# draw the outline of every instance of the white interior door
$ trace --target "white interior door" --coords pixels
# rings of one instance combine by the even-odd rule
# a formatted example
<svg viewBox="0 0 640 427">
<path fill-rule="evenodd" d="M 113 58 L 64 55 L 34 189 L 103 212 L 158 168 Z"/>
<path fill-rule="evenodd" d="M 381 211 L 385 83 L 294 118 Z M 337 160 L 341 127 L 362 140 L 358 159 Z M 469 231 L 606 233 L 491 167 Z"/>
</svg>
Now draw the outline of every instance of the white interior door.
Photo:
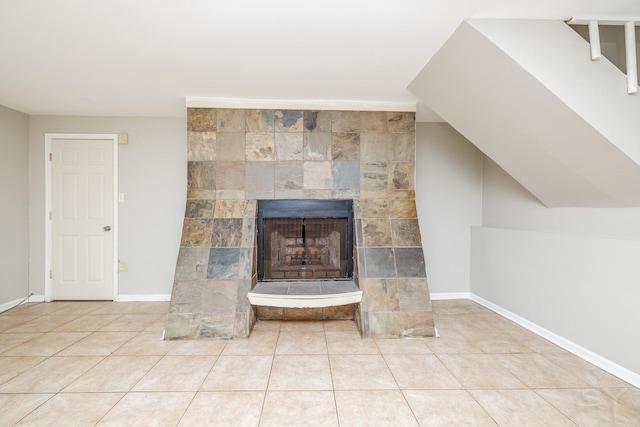
<svg viewBox="0 0 640 427">
<path fill-rule="evenodd" d="M 114 294 L 114 195 L 113 140 L 104 140 L 53 139 L 52 144 L 51 173 L 52 238 L 52 300 L 114 300 Z"/>
</svg>

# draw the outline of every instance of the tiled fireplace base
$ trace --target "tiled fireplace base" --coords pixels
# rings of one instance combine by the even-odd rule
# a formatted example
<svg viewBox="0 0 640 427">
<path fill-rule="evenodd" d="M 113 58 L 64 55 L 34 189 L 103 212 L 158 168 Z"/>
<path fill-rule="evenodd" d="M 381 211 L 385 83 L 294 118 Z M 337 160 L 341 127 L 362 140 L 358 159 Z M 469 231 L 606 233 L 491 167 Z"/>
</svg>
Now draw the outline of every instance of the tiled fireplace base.
<svg viewBox="0 0 640 427">
<path fill-rule="evenodd" d="M 434 329 L 422 245 L 414 197 L 415 143 L 414 113 L 337 111 L 252 110 L 189 108 L 188 113 L 188 174 L 187 203 L 170 309 L 164 339 L 230 338 L 247 337 L 257 317 L 298 319 L 355 318 L 364 337 L 434 336 Z M 361 303 L 325 308 L 252 307 L 246 296 L 256 284 L 255 229 L 256 201 L 260 199 L 353 199 L 355 212 L 354 281 L 363 293 Z"/>
</svg>

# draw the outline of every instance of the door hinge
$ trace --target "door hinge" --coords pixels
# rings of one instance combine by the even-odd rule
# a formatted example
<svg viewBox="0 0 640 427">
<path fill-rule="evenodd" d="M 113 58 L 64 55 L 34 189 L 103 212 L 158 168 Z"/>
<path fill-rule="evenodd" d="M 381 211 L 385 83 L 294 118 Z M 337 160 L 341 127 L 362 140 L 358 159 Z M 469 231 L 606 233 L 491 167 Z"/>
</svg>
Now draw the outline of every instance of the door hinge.
<svg viewBox="0 0 640 427">
<path fill-rule="evenodd" d="M 52 152 L 50 152 L 49 155 L 49 160 L 52 161 Z"/>
<path fill-rule="evenodd" d="M 49 272 L 49 278 L 52 279 L 53 277 L 53 273 L 51 269 Z"/>
<path fill-rule="evenodd" d="M 50 211 L 49 214 L 49 219 L 52 220 L 52 211 Z"/>
</svg>

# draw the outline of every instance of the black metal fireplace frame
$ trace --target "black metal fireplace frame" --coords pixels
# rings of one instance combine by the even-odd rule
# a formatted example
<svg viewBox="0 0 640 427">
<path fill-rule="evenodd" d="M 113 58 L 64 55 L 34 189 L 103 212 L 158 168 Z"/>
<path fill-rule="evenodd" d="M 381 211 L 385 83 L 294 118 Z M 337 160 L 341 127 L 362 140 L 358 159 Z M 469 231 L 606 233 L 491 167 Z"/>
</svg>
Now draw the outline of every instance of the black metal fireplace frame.
<svg viewBox="0 0 640 427">
<path fill-rule="evenodd" d="M 264 234 L 263 223 L 264 219 L 289 218 L 307 218 L 311 219 L 326 218 L 342 218 L 347 219 L 347 243 L 346 247 L 347 277 L 332 280 L 353 280 L 353 247 L 354 243 L 353 232 L 353 200 L 327 200 L 311 199 L 283 200 L 257 200 L 257 251 L 264 253 Z M 264 281 L 264 256 L 260 255 L 257 258 L 257 281 Z"/>
</svg>

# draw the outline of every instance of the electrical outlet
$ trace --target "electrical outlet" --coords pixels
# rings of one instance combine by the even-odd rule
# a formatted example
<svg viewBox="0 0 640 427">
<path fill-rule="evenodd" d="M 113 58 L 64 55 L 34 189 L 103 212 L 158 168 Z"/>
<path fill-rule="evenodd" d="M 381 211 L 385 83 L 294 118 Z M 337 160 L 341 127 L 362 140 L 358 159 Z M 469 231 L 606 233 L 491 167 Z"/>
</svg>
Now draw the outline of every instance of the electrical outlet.
<svg viewBox="0 0 640 427">
<path fill-rule="evenodd" d="M 128 270 L 128 264 L 125 262 L 120 261 L 119 263 L 118 261 L 118 272 L 127 272 Z"/>
</svg>

